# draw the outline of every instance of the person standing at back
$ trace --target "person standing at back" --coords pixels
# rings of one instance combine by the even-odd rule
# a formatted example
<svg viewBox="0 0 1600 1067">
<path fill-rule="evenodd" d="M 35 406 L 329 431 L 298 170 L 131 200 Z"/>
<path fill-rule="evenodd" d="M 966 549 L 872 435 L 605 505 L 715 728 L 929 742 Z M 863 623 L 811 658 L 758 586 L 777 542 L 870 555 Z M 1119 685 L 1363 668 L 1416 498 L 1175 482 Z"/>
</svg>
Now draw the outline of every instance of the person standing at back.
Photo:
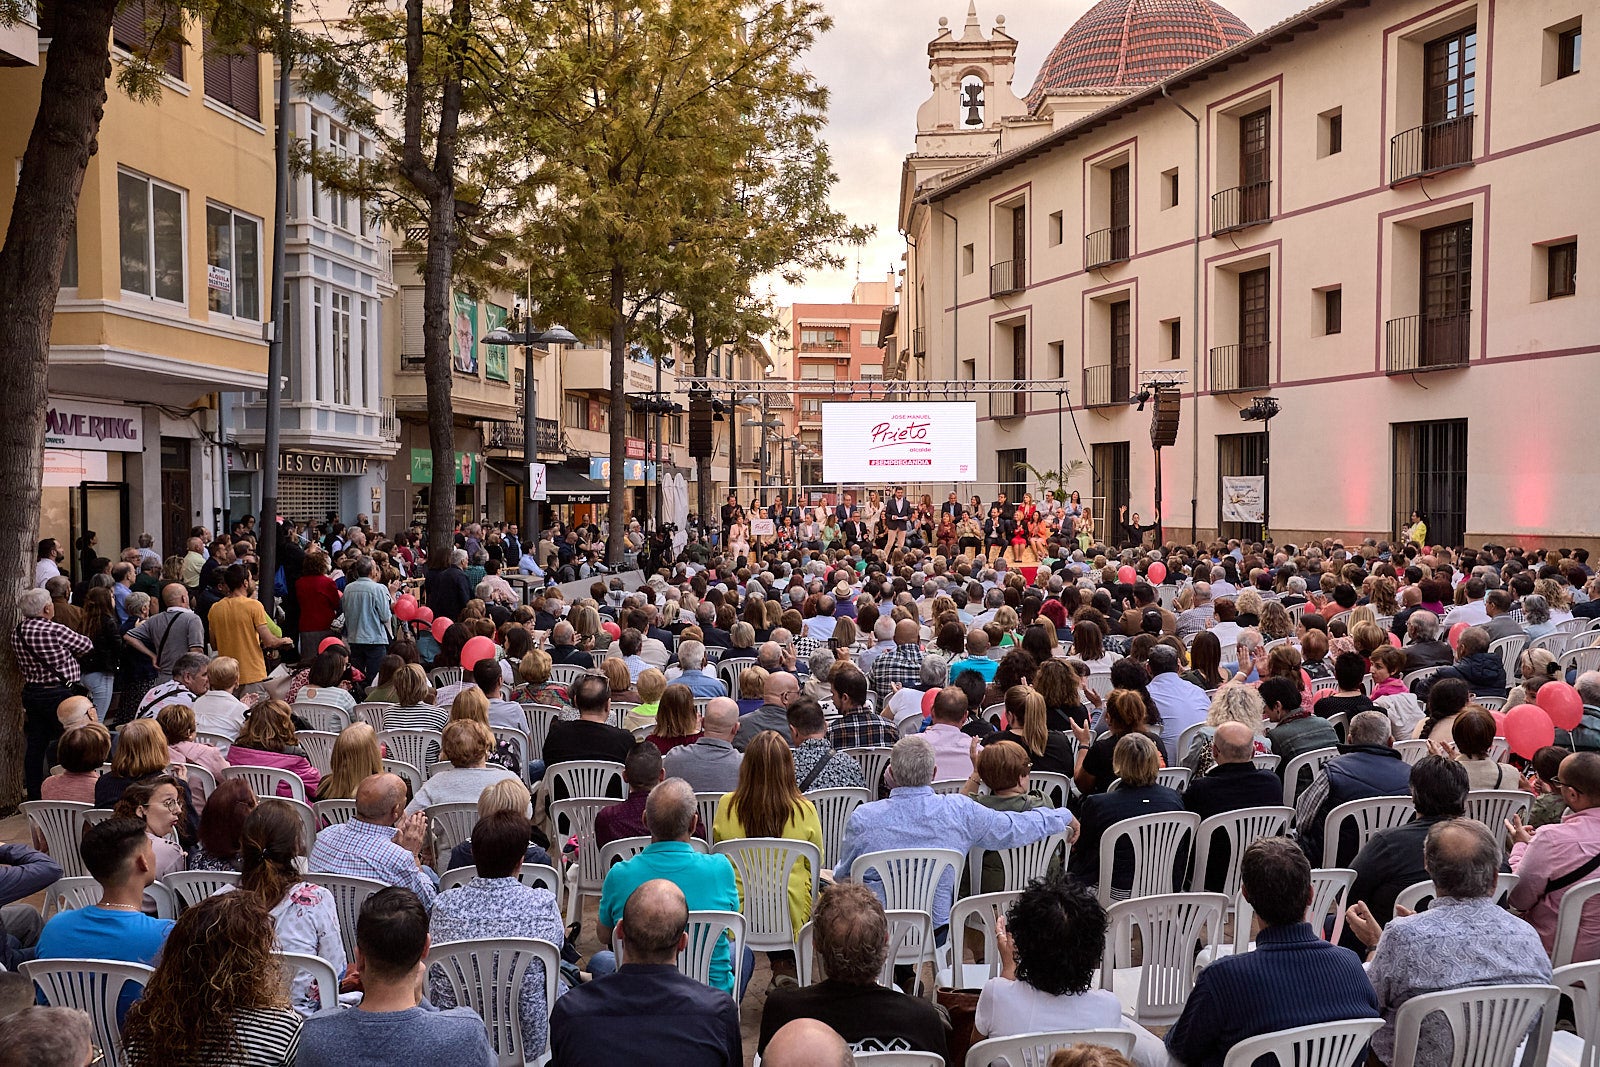
<svg viewBox="0 0 1600 1067">
<path fill-rule="evenodd" d="M 246 566 L 235 563 L 226 568 L 223 579 L 228 594 L 211 609 L 208 617 L 213 639 L 219 655 L 233 658 L 240 663 L 239 693 L 264 692 L 267 675 L 264 651 L 295 646 L 292 638 L 275 636 L 263 607 L 252 595 L 252 581 Z"/>
</svg>

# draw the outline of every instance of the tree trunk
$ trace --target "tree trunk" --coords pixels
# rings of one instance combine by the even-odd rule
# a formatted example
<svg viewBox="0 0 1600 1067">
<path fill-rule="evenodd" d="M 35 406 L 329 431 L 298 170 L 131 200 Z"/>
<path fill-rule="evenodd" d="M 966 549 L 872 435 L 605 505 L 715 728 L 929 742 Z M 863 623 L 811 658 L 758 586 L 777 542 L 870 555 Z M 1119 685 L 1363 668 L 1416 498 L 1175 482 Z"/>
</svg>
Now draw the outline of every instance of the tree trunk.
<svg viewBox="0 0 1600 1067">
<path fill-rule="evenodd" d="M 696 504 L 702 530 L 710 530 L 713 525 L 713 455 L 707 454 L 696 457 L 697 479 L 697 497 Z M 702 325 L 697 317 L 691 320 L 692 366 L 692 376 L 702 380 L 706 378 L 709 361 L 709 342 Z"/>
<path fill-rule="evenodd" d="M 624 466 L 627 429 L 627 398 L 625 390 L 625 371 L 627 323 L 625 308 L 625 267 L 618 261 L 613 263 L 610 273 L 609 294 L 611 319 L 610 336 L 609 476 L 608 487 L 609 531 L 606 550 L 608 565 L 614 570 L 622 562 L 624 529 L 626 520 L 624 502 L 627 491 Z"/>
<path fill-rule="evenodd" d="M 0 249 L 0 709 L 0 813 L 9 813 L 22 795 L 23 731 L 20 699 L 21 679 L 8 638 L 19 618 L 16 598 L 32 584 L 33 549 L 38 530 L 50 331 L 67 243 L 71 239 L 87 163 L 96 150 L 110 72 L 109 39 L 114 2 L 74 3 L 59 19 L 43 74 L 39 106 L 24 156 L 5 242 Z"/>
<path fill-rule="evenodd" d="M 431 568 L 446 567 L 454 542 L 456 475 L 454 417 L 451 399 L 453 371 L 450 347 L 451 325 L 451 287 L 455 233 L 455 205 L 452 185 L 436 198 L 430 212 L 428 246 L 424 264 L 424 366 L 429 444 L 433 464 L 428 513 L 427 545 Z"/>
</svg>

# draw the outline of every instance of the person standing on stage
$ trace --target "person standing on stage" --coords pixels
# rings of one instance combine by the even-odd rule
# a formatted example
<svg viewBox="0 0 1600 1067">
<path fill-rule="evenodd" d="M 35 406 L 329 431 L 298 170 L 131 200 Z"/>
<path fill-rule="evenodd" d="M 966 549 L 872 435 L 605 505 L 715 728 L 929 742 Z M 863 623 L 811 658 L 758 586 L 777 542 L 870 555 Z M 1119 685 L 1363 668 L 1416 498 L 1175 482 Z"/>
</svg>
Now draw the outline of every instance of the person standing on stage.
<svg viewBox="0 0 1600 1067">
<path fill-rule="evenodd" d="M 892 553 L 897 547 L 903 550 L 906 544 L 907 532 L 911 522 L 913 510 L 911 503 L 906 497 L 904 486 L 895 487 L 892 496 L 884 507 L 884 521 L 887 532 L 885 553 Z"/>
<path fill-rule="evenodd" d="M 1137 547 L 1142 545 L 1146 534 L 1158 531 L 1161 517 L 1157 515 L 1155 521 L 1147 525 L 1141 525 L 1139 513 L 1134 512 L 1131 520 L 1121 527 L 1119 539 L 1123 544 Z M 1120 519 L 1126 520 L 1128 512 L 1127 505 L 1122 505 L 1118 514 Z"/>
</svg>

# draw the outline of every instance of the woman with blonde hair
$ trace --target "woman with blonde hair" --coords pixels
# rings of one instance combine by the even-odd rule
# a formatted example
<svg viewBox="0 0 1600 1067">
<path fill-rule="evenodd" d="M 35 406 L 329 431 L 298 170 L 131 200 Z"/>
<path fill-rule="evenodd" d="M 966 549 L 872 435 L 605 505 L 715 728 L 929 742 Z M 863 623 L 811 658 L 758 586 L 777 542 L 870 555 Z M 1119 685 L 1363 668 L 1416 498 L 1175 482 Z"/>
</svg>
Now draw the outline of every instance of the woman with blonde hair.
<svg viewBox="0 0 1600 1067">
<path fill-rule="evenodd" d="M 193 842 L 198 826 L 198 814 L 194 808 L 181 766 L 175 767 L 165 733 L 155 719 L 134 719 L 119 730 L 112 754 L 110 772 L 101 775 L 95 784 L 94 805 L 100 808 L 115 808 L 124 791 L 136 782 L 154 775 L 167 774 L 171 768 L 178 772 L 179 791 L 185 799 L 186 818 L 180 821 L 179 834 L 186 844 Z"/>
<path fill-rule="evenodd" d="M 448 719 L 447 711 L 434 705 L 435 692 L 420 664 L 406 664 L 396 672 L 392 681 L 396 706 L 384 710 L 383 721 L 385 729 L 414 729 L 442 730 Z"/>
<path fill-rule="evenodd" d="M 489 718 L 489 702 L 483 691 L 474 685 L 469 685 L 458 693 L 452 702 L 449 719 L 444 729 L 449 730 L 449 724 L 465 719 L 477 722 L 489 732 L 491 741 L 487 758 L 489 763 L 514 775 L 521 775 L 521 762 L 515 749 L 510 740 L 496 741 Z"/>
<path fill-rule="evenodd" d="M 443 733 L 441 751 L 451 767 L 434 773 L 418 791 L 406 808 L 407 815 L 439 804 L 476 803 L 485 788 L 499 781 L 509 779 L 521 785 L 519 776 L 501 767 L 489 765 L 488 758 L 496 746 L 496 738 L 485 722 L 463 715 L 452 720 Z"/>
<path fill-rule="evenodd" d="M 593 607 L 586 604 L 573 606 L 566 618 L 573 626 L 576 637 L 575 647 L 581 650 L 591 652 L 604 649 L 610 642 L 609 636 L 603 632 L 598 611 Z"/>
<path fill-rule="evenodd" d="M 1544 598 L 1550 610 L 1550 619 L 1552 623 L 1559 624 L 1570 620 L 1574 617 L 1571 611 L 1572 601 L 1567 585 L 1553 578 L 1541 578 L 1535 581 L 1534 592 Z"/>
<path fill-rule="evenodd" d="M 668 685 L 660 698 L 653 731 L 647 739 L 660 750 L 663 755 L 675 748 L 694 744 L 702 735 L 701 717 L 695 705 L 692 691 L 686 685 Z"/>
<path fill-rule="evenodd" d="M 558 707 L 568 706 L 570 702 L 566 688 L 550 681 L 553 662 L 549 653 L 542 649 L 533 648 L 524 653 L 518 663 L 516 672 L 518 683 L 511 691 L 510 699 L 519 703 L 538 703 Z"/>
<path fill-rule="evenodd" d="M 179 703 L 163 704 L 157 714 L 156 720 L 167 740 L 170 762 L 174 764 L 192 764 L 202 767 L 220 781 L 222 771 L 230 765 L 217 748 L 197 741 L 195 712 L 191 706 Z M 196 788 L 191 794 L 197 812 L 203 812 L 206 796 Z"/>
<path fill-rule="evenodd" d="M 322 774 L 307 759 L 297 740 L 289 705 L 280 700 L 271 700 L 253 706 L 238 738 L 230 748 L 228 758 L 230 766 L 258 766 L 290 771 L 303 781 L 305 796 L 315 796 Z M 276 790 L 277 795 L 288 797 L 292 795 L 289 784 L 280 782 Z"/>
<path fill-rule="evenodd" d="M 1264 736 L 1264 705 L 1256 686 L 1241 682 L 1229 682 L 1220 688 L 1213 697 L 1204 726 L 1188 751 L 1179 755 L 1180 763 L 1192 771 L 1195 777 L 1205 774 L 1215 763 L 1212 748 L 1216 728 L 1227 722 L 1237 722 L 1249 726 L 1256 739 L 1255 746 L 1257 753 L 1263 754 L 1271 750 Z"/>
<path fill-rule="evenodd" d="M 1524 681 L 1510 690 L 1504 709 L 1508 710 L 1521 704 L 1535 702 L 1538 689 L 1543 685 L 1560 677 L 1559 667 L 1556 656 L 1546 648 L 1524 649 L 1519 658 L 1519 673 Z"/>
<path fill-rule="evenodd" d="M 983 738 L 981 744 L 988 745 L 1006 741 L 1018 743 L 1029 755 L 1032 770 L 1072 775 L 1075 768 L 1072 742 L 1063 732 L 1049 730 L 1045 697 L 1030 685 L 1016 685 L 1008 688 L 1004 696 L 1006 729 Z"/>
<path fill-rule="evenodd" d="M 479 821 L 492 814 L 503 811 L 514 811 L 527 816 L 531 810 L 528 791 L 519 780 L 501 779 L 484 788 L 477 800 L 477 816 Z M 537 826 L 531 831 L 531 840 L 525 855 L 524 863 L 557 866 L 547 851 L 548 841 Z M 470 836 L 452 849 L 445 870 L 476 866 Z"/>
<path fill-rule="evenodd" d="M 330 771 L 319 783 L 316 799 L 354 799 L 359 784 L 370 776 L 384 772 L 382 752 L 376 732 L 367 722 L 355 722 L 341 732 L 334 743 L 330 759 Z"/>
<path fill-rule="evenodd" d="M 753 664 L 740 671 L 739 676 L 738 694 L 736 698 L 741 714 L 748 714 L 756 710 L 764 704 L 764 691 L 769 672 L 764 668 Z"/>
</svg>

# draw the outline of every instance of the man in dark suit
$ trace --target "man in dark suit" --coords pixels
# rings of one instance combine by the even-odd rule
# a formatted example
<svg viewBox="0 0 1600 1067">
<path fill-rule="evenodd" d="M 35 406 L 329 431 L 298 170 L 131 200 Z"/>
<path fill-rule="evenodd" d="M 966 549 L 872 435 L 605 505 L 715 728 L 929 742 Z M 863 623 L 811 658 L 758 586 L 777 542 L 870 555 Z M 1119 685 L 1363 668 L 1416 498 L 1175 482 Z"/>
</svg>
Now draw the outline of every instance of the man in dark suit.
<svg viewBox="0 0 1600 1067">
<path fill-rule="evenodd" d="M 884 510 L 884 519 L 887 536 L 885 552 L 892 553 L 896 547 L 904 549 L 913 510 L 912 506 L 906 497 L 904 486 L 896 487 Z"/>
<path fill-rule="evenodd" d="M 853 548 L 862 544 L 866 536 L 866 528 L 860 520 L 855 518 L 851 518 L 841 523 L 841 534 L 846 545 Z"/>
<path fill-rule="evenodd" d="M 1227 722 L 1218 727 L 1212 740 L 1212 753 L 1215 764 L 1207 774 L 1192 780 L 1184 793 L 1184 806 L 1204 819 L 1214 815 L 1255 807 L 1276 806 L 1282 804 L 1283 784 L 1275 773 L 1253 766 L 1254 736 L 1249 726 L 1236 722 Z M 1207 867 L 1207 891 L 1222 891 L 1231 848 L 1225 834 L 1214 837 Z"/>
<path fill-rule="evenodd" d="M 1009 502 L 1005 491 L 1000 491 L 993 506 L 1000 508 L 1000 517 L 1006 522 L 1009 529 L 1015 518 L 1015 505 Z"/>
<path fill-rule="evenodd" d="M 842 502 L 835 509 L 835 516 L 841 526 L 852 521 L 855 517 L 857 509 L 854 492 L 848 492 L 844 494 Z"/>
<path fill-rule="evenodd" d="M 735 492 L 729 492 L 726 503 L 721 507 L 722 539 L 722 544 L 726 546 L 730 529 L 738 510 L 737 498 Z"/>
<path fill-rule="evenodd" d="M 948 516 L 955 522 L 959 522 L 964 514 L 963 505 L 959 502 L 957 494 L 953 491 L 949 495 L 949 499 L 941 507 L 941 517 Z"/>
</svg>

